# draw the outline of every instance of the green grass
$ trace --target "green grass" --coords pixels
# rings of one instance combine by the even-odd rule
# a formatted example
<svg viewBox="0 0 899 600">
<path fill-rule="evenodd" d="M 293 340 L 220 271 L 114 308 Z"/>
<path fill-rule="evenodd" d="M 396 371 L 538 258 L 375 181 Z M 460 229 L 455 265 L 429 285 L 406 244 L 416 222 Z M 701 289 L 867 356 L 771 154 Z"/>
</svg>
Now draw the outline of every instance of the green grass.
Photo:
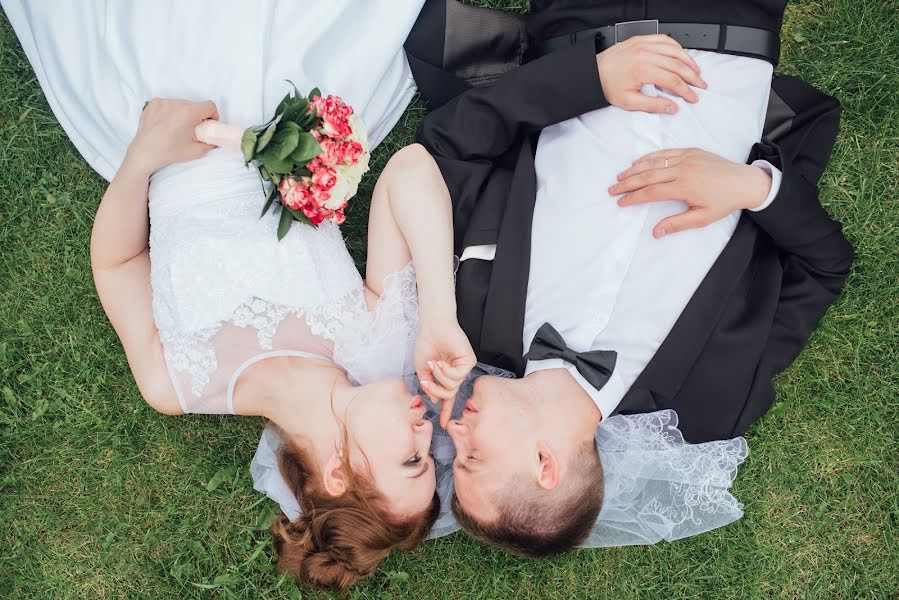
<svg viewBox="0 0 899 600">
<path fill-rule="evenodd" d="M 0 598 L 328 598 L 297 587 L 276 572 L 267 524 L 274 505 L 252 491 L 247 468 L 258 438 L 260 424 L 250 419 L 159 416 L 141 402 L 115 336 L 105 318 L 92 285 L 88 259 L 88 232 L 105 183 L 84 163 L 55 120 L 5 17 L 0 18 L 0 519 Z M 841 99 L 844 109 L 842 132 L 822 186 L 824 204 L 844 225 L 858 256 L 844 296 L 833 307 L 796 363 L 778 379 L 779 404 L 748 433 L 752 453 L 735 484 L 735 493 L 745 504 L 746 518 L 731 526 L 688 540 L 658 546 L 576 551 L 555 559 L 534 562 L 517 559 L 456 534 L 411 553 L 395 553 L 376 574 L 348 595 L 363 598 L 889 598 L 899 594 L 899 518 L 897 320 L 899 285 L 897 188 L 899 177 L 899 10 L 888 0 L 816 0 L 791 5 L 784 33 L 785 47 L 781 72 L 796 74 Z M 364 197 L 390 152 L 408 142 L 423 111 L 416 103 L 378 153 Z M 354 256 L 363 261 L 366 212 L 361 201 L 346 230 Z M 492 0 L 483 4 L 521 9 L 524 0 Z M 224 477 L 220 486 L 207 492 L 207 482 Z"/>
</svg>

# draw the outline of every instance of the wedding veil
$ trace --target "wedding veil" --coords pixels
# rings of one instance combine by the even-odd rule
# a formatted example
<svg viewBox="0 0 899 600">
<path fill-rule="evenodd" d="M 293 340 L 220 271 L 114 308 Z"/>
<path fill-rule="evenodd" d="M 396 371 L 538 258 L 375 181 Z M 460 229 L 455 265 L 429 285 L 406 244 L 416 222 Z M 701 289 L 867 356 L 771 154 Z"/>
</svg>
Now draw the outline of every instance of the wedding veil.
<svg viewBox="0 0 899 600">
<path fill-rule="evenodd" d="M 742 506 L 729 491 L 739 467 L 749 453 L 743 437 L 700 444 L 687 444 L 679 430 L 676 412 L 665 410 L 646 414 L 614 416 L 602 421 L 595 433 L 596 448 L 603 466 L 605 494 L 603 506 L 591 532 L 581 547 L 607 547 L 655 543 L 664 540 L 673 541 L 718 528 L 743 517 Z M 353 317 L 335 339 L 334 361 L 344 369 L 352 382 L 364 384 L 392 377 L 402 377 L 412 393 L 420 393 L 411 355 L 418 329 L 417 288 L 412 264 L 385 280 L 384 293 L 375 310 Z M 437 538 L 460 530 L 450 508 L 454 493 L 452 467 L 456 451 L 446 431 L 439 426 L 439 407 L 423 396 L 428 407 L 426 417 L 434 424 L 431 451 L 434 457 L 441 510 L 429 537 Z M 276 460 L 281 441 L 272 429 L 264 431 L 251 464 L 254 488 L 278 503 L 286 516 L 292 520 L 300 515 L 300 506 L 281 475 Z M 482 374 L 513 378 L 510 372 L 479 363 L 465 381 L 456 399 L 453 415 L 459 415 L 473 390 L 473 381 Z"/>
</svg>

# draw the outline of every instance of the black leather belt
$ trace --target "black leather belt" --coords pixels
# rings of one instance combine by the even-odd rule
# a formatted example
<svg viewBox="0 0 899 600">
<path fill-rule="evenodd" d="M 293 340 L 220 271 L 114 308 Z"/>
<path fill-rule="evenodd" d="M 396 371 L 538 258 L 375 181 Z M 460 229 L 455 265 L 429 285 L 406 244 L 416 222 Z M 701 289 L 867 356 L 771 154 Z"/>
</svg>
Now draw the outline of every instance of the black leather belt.
<svg viewBox="0 0 899 600">
<path fill-rule="evenodd" d="M 537 43 L 531 47 L 528 53 L 528 61 L 595 36 L 597 54 L 617 43 L 638 35 L 665 34 L 673 38 L 685 48 L 760 58 L 776 65 L 779 59 L 780 40 L 778 34 L 762 29 L 730 25 L 687 23 L 661 23 L 656 20 L 645 20 L 619 23 L 551 38 Z"/>
</svg>

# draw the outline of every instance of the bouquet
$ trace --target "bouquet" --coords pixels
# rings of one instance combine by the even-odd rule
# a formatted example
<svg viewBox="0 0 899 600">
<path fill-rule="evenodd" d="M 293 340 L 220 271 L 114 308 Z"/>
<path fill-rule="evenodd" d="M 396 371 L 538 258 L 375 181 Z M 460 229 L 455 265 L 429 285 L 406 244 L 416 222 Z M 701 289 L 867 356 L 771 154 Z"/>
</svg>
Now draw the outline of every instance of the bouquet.
<svg viewBox="0 0 899 600">
<path fill-rule="evenodd" d="M 210 120 L 198 125 L 195 132 L 197 140 L 209 144 L 241 150 L 247 167 L 251 162 L 257 168 L 263 181 L 269 183 L 260 219 L 276 204 L 282 207 L 277 231 L 278 240 L 284 239 L 294 220 L 316 226 L 327 219 L 341 225 L 345 220 L 345 211 L 349 200 L 356 194 L 362 175 L 369 170 L 369 151 L 367 134 L 363 123 L 340 97 L 332 96 L 323 97 L 317 88 L 305 97 L 295 88 L 277 106 L 274 117 L 267 123 L 245 130 Z"/>
</svg>

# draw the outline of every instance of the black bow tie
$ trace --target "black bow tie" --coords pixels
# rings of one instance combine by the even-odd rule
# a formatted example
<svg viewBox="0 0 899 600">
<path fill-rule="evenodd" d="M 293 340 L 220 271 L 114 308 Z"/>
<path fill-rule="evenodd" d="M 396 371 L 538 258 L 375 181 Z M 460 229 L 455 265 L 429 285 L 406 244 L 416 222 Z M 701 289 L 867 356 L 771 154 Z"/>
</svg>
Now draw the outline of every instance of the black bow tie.
<svg viewBox="0 0 899 600">
<path fill-rule="evenodd" d="M 548 322 L 541 326 L 533 340 L 526 358 L 530 360 L 541 360 L 558 358 L 575 366 L 578 372 L 595 388 L 599 390 L 606 384 L 613 371 L 617 358 L 617 352 L 604 350 L 593 351 L 578 353 L 567 347 L 563 338 Z"/>
</svg>

